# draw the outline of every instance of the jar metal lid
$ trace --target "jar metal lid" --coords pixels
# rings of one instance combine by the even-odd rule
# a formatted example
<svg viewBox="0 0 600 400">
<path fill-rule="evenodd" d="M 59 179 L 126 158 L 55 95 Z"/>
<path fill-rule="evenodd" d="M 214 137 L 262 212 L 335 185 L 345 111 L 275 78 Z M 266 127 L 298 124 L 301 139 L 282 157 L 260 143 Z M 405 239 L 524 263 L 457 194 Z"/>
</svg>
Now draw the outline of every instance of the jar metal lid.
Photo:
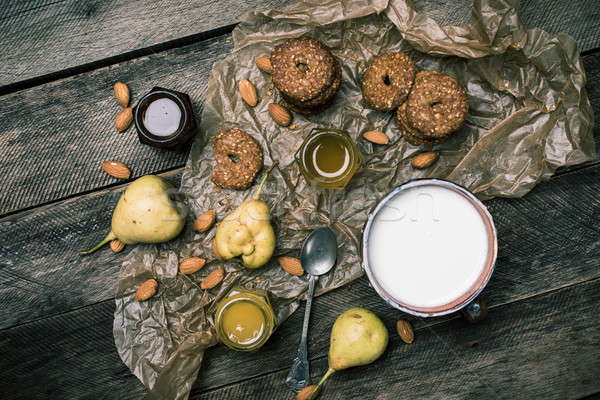
<svg viewBox="0 0 600 400">
<path fill-rule="evenodd" d="M 271 335 L 274 329 L 276 322 L 275 315 L 269 301 L 268 294 L 264 291 L 256 289 L 249 289 L 242 286 L 234 286 L 224 297 L 218 304 L 214 316 L 214 320 L 218 338 L 223 344 L 232 349 L 238 351 L 252 351 L 262 347 Z M 265 322 L 265 326 L 260 335 L 252 342 L 245 344 L 241 344 L 230 340 L 223 326 L 223 317 L 228 311 L 230 307 L 240 301 L 248 302 L 256 306 L 261 310 Z"/>
</svg>

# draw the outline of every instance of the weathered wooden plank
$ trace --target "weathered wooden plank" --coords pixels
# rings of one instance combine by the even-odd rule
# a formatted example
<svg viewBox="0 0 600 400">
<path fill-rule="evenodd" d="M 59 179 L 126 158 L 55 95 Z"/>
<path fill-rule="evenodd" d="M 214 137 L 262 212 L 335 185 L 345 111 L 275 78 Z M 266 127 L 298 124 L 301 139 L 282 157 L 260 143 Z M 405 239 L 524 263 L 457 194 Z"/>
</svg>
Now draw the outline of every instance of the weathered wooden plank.
<svg viewBox="0 0 600 400">
<path fill-rule="evenodd" d="M 143 386 L 122 362 L 117 353 L 112 335 L 112 325 L 114 309 L 114 301 L 97 304 L 93 308 L 93 313 L 89 312 L 90 307 L 40 321 L 7 331 L 0 331 L 0 345 L 3 349 L 0 376 L 0 391 L 4 399 L 140 399 L 145 390 Z"/>
<path fill-rule="evenodd" d="M 83 259 L 77 253 L 78 249 L 90 247 L 109 231 L 111 212 L 124 186 L 115 189 L 66 201 L 61 203 L 9 216 L 0 221 L 0 233 L 11 240 L 0 241 L 0 304 L 0 328 L 10 326 L 110 298 L 113 294 L 122 254 L 114 255 L 107 249 Z M 535 189 L 531 195 L 513 200 L 497 199 L 487 203 L 496 220 L 500 243 L 500 262 L 509 266 L 498 270 L 490 286 L 499 285 L 497 291 L 504 299 L 526 295 L 539 289 L 539 282 L 552 285 L 552 281 L 546 282 L 547 269 L 578 256 L 580 264 L 569 264 L 565 273 L 568 278 L 566 284 L 583 277 L 595 277 L 596 269 L 590 267 L 598 262 L 598 252 L 593 241 L 597 234 L 597 228 L 586 221 L 597 221 L 600 216 L 597 194 L 600 183 L 600 166 L 556 178 Z M 566 239 L 572 241 L 572 246 L 558 252 Z M 530 277 L 537 278 L 530 285 Z"/>
<path fill-rule="evenodd" d="M 68 212 L 61 216 L 57 206 L 47 208 L 49 214 L 30 212 L 4 219 L 10 229 L 2 232 L 2 237 L 14 237 L 8 245 L 0 244 L 0 254 L 13 254 L 22 248 L 22 261 L 6 266 L 4 259 L 0 260 L 1 269 L 13 272 L 1 285 L 0 321 L 6 329 L 0 333 L 0 354 L 11 353 L 11 365 L 6 371 L 30 370 L 29 374 L 19 379 L 10 374 L 0 381 L 23 383 L 44 375 L 44 362 L 50 356 L 65 372 L 63 381 L 67 387 L 75 385 L 88 375 L 107 380 L 104 362 L 114 365 L 118 361 L 111 335 L 113 302 L 109 300 L 114 292 L 121 257 L 113 255 L 109 249 L 100 250 L 93 258 L 80 259 L 75 252 L 81 247 L 73 245 L 74 237 L 81 232 L 86 232 L 84 245 L 93 243 L 108 229 L 110 212 L 117 196 L 116 190 L 91 200 L 86 196 L 69 202 Z M 495 273 L 484 293 L 489 305 L 495 307 L 600 277 L 600 250 L 597 245 L 598 229 L 592 222 L 600 218 L 600 200 L 596 197 L 600 186 L 600 164 L 556 178 L 539 186 L 522 199 L 497 199 L 487 203 L 496 223 L 500 240 L 499 257 Z M 202 391 L 287 368 L 295 352 L 303 313 L 297 312 L 277 331 L 269 342 L 258 354 L 234 354 L 222 347 L 210 349 L 195 391 Z M 311 355 L 325 354 L 328 344 L 327 332 L 334 317 L 350 305 L 361 305 L 379 313 L 389 327 L 401 314 L 391 309 L 375 295 L 364 277 L 351 284 L 315 300 L 311 329 L 313 334 L 309 349 Z M 22 366 L 20 360 L 27 360 L 30 355 L 2 338 L 26 328 L 29 333 L 15 333 L 17 337 L 26 337 L 51 349 L 42 351 L 38 346 L 32 349 L 34 367 Z M 73 336 L 55 346 L 43 341 L 48 331 L 64 325 L 73 326 Z M 88 338 L 87 329 L 104 332 L 105 338 L 97 339 L 94 353 L 77 352 Z M 43 397 L 45 385 L 38 385 L 24 392 L 24 396 Z M 26 227 L 47 225 L 51 219 L 55 228 L 24 234 Z M 418 329 L 424 328 L 424 320 L 409 318 Z M 95 381 L 87 383 L 93 395 L 98 390 Z M 131 396 L 142 393 L 141 387 L 131 389 Z M 88 372 L 80 372 L 79 363 L 86 365 Z M 38 280 L 43 286 L 32 285 L 29 281 Z M 79 357 L 62 356 L 76 351 Z M 64 235 L 70 236 L 68 240 L 56 240 Z M 441 319 L 431 319 L 428 323 L 439 323 Z M 67 314 L 50 316 L 77 308 Z M 50 266 L 51 274 L 42 272 Z M 97 210 L 85 214 L 84 209 Z M 53 245 L 39 246 L 50 241 Z"/>
<path fill-rule="evenodd" d="M 16 0 L 3 3 L 0 13 L 0 58 L 0 86 L 49 74 L 142 49 L 148 49 L 152 46 L 228 26 L 229 31 L 244 13 L 258 9 L 278 8 L 285 4 L 287 0 L 222 0 L 212 1 L 162 0 L 108 1 L 86 0 L 37 0 L 24 2 Z"/>
<path fill-rule="evenodd" d="M 201 105 L 213 61 L 222 57 L 232 49 L 227 37 L 223 37 L 153 55 L 8 95 L 3 98 L 3 122 L 0 126 L 0 148 L 4 150 L 0 168 L 4 189 L 0 195 L 0 215 L 17 211 L 114 184 L 117 180 L 106 175 L 99 166 L 106 159 L 118 159 L 133 168 L 133 178 L 149 173 L 180 167 L 185 163 L 186 154 L 150 148 L 139 143 L 133 127 L 124 133 L 115 133 L 114 118 L 120 107 L 113 98 L 112 86 L 116 80 L 123 80 L 129 84 L 135 100 L 157 84 L 187 92 L 192 98 L 197 115 L 201 113 Z M 596 53 L 583 57 L 588 77 L 587 89 L 596 114 L 600 116 L 600 54 Z M 596 146 L 600 149 L 600 119 L 595 118 Z"/>
<path fill-rule="evenodd" d="M 3 119 L 0 136 L 0 148 L 3 152 L 0 171 L 3 181 L 3 189 L 0 195 L 0 214 L 53 201 L 57 199 L 115 184 L 118 180 L 107 175 L 100 167 L 103 161 L 114 159 L 123 162 L 132 169 L 132 179 L 146 174 L 168 170 L 184 164 L 188 153 L 157 149 L 140 144 L 134 126 L 122 133 L 116 133 L 114 120 L 121 107 L 113 96 L 113 84 L 120 80 L 128 84 L 132 93 L 132 104 L 156 85 L 188 93 L 192 100 L 197 120 L 201 113 L 201 107 L 213 62 L 225 56 L 232 48 L 228 35 L 217 38 L 130 61 L 15 93 L 3 98 L 2 105 Z"/>
<path fill-rule="evenodd" d="M 576 398 L 600 391 L 600 383 L 596 378 L 600 372 L 600 361 L 595 350 L 599 339 L 596 311 L 600 304 L 600 278 L 506 304 L 491 306 L 489 319 L 478 325 L 470 325 L 459 319 L 412 320 L 416 330 L 416 342 L 410 346 L 402 343 L 394 332 L 395 321 L 406 316 L 386 305 L 369 287 L 364 277 L 354 283 L 316 299 L 310 331 L 311 335 L 309 350 L 313 380 L 325 371 L 330 327 L 337 315 L 350 306 L 366 307 L 378 314 L 390 331 L 390 349 L 373 365 L 338 373 L 327 385 L 326 398 L 338 399 L 347 398 L 470 398 L 476 396 L 495 398 L 487 390 L 500 393 L 499 398 L 514 398 L 519 393 L 526 393 L 525 398 Z M 64 314 L 40 320 L 0 332 L 0 349 L 4 357 L 0 377 L 0 385 L 15 399 L 70 398 L 95 398 L 109 391 L 114 398 L 137 399 L 143 396 L 144 388 L 119 360 L 111 335 L 113 302 L 107 301 Z M 190 398 L 238 399 L 293 398 L 283 384 L 299 337 L 302 316 L 300 311 L 289 318 L 260 351 L 252 353 L 234 353 L 221 346 L 209 350 Z"/>
<path fill-rule="evenodd" d="M 160 1 L 140 0 L 125 2 L 111 1 L 38 0 L 29 2 L 13 1 L 5 2 L 0 13 L 0 47 L 4 49 L 0 57 L 0 64 L 4 66 L 0 73 L 0 86 L 76 68 L 80 65 L 112 61 L 105 59 L 179 39 L 223 27 L 231 27 L 244 13 L 257 9 L 279 8 L 290 1 L 285 0 L 217 1 Z M 595 0 L 579 0 L 567 2 L 559 0 L 521 0 L 520 11 L 521 18 L 528 26 L 536 26 L 553 33 L 566 32 L 577 40 L 582 50 L 600 47 L 600 24 L 598 4 Z M 451 1 L 442 0 L 428 1 L 421 0 L 416 2 L 417 7 L 443 24 L 461 25 L 470 22 L 470 10 L 471 0 Z"/>
<path fill-rule="evenodd" d="M 91 247 L 102 239 L 110 229 L 110 222 L 113 208 L 126 185 L 122 184 L 114 188 L 21 213 L 0 221 L 0 271 L 0 300 L 1 316 L 0 329 L 34 319 L 91 304 L 114 297 L 120 266 L 123 259 L 133 247 L 128 245 L 121 253 L 116 254 L 106 247 L 92 256 L 82 257 L 77 252 Z M 162 175 L 178 187 L 181 174 L 179 169 Z"/>
<path fill-rule="evenodd" d="M 600 391 L 600 360 L 597 356 L 598 331 L 597 310 L 600 305 L 600 278 L 589 282 L 570 287 L 491 310 L 488 319 L 477 325 L 470 325 L 458 319 L 417 330 L 415 343 L 405 345 L 394 332 L 393 325 L 385 323 L 391 333 L 388 349 L 381 358 L 370 365 L 338 372 L 328 382 L 320 397 L 330 399 L 404 399 L 427 398 L 445 399 L 482 398 L 505 399 L 575 399 Z M 283 370 L 205 393 L 199 390 L 192 393 L 191 399 L 248 399 L 252 398 L 293 399 L 292 395 L 284 385 L 287 370 Z M 326 352 L 320 352 L 320 356 L 311 363 L 313 380 L 317 380 L 327 369 Z M 327 330 L 317 333 L 327 336 Z"/>
</svg>

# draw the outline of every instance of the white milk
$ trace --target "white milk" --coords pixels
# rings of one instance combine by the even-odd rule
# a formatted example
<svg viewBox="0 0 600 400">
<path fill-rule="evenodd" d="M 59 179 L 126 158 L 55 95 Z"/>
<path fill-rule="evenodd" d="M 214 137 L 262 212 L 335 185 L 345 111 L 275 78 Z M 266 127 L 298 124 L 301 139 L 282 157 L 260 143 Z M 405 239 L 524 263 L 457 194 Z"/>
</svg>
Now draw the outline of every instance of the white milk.
<svg viewBox="0 0 600 400">
<path fill-rule="evenodd" d="M 148 131 L 155 136 L 164 137 L 170 136 L 177 131 L 181 120 L 181 110 L 176 102 L 168 98 L 160 98 L 151 102 L 145 111 L 143 124 Z"/>
<path fill-rule="evenodd" d="M 484 221 L 473 205 L 462 195 L 448 188 L 432 185 L 425 185 L 407 189 L 400 192 L 381 209 L 373 221 L 368 242 L 368 261 L 375 279 L 390 296 L 410 307 L 438 307 L 452 302 L 468 291 L 477 280 L 485 267 L 488 253 L 488 235 Z"/>
</svg>

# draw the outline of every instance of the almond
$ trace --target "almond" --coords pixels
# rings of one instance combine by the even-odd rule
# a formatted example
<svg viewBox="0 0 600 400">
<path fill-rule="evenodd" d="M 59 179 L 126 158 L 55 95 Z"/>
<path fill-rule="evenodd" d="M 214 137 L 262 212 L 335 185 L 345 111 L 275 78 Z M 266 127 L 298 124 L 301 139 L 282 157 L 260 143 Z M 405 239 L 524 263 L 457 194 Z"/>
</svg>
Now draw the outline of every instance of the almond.
<svg viewBox="0 0 600 400">
<path fill-rule="evenodd" d="M 255 59 L 255 62 L 258 68 L 264 72 L 270 74 L 272 73 L 273 69 L 270 61 L 270 57 L 262 56 L 264 57 L 259 57 Z"/>
<path fill-rule="evenodd" d="M 399 320 L 397 323 L 397 330 L 398 334 L 403 341 L 408 344 L 412 343 L 414 340 L 414 334 L 413 329 L 411 325 L 408 321 L 404 320 Z"/>
<path fill-rule="evenodd" d="M 130 97 L 129 89 L 128 88 L 126 84 L 122 82 L 117 82 L 114 86 L 114 93 L 117 100 L 123 107 L 127 107 L 129 103 Z"/>
<path fill-rule="evenodd" d="M 219 254 L 216 246 L 216 242 L 215 239 L 213 239 L 211 244 L 212 246 L 213 253 L 215 257 L 219 260 L 223 260 L 223 259 L 220 254 Z"/>
<path fill-rule="evenodd" d="M 198 257 L 191 257 L 185 259 L 180 263 L 179 268 L 180 273 L 185 274 L 191 274 L 198 271 L 204 267 L 206 261 L 202 258 Z"/>
<path fill-rule="evenodd" d="M 121 162 L 115 161 L 109 161 L 102 162 L 102 169 L 108 174 L 116 178 L 121 179 L 127 179 L 131 176 L 131 172 L 127 166 Z"/>
<path fill-rule="evenodd" d="M 426 168 L 430 166 L 438 160 L 440 153 L 432 151 L 430 152 L 423 152 L 417 155 L 412 159 L 411 163 L 412 167 L 418 169 L 422 169 Z"/>
<path fill-rule="evenodd" d="M 224 276 L 224 271 L 222 268 L 218 268 L 205 277 L 201 284 L 201 289 L 210 289 L 214 287 L 220 283 L 223 280 Z"/>
<path fill-rule="evenodd" d="M 154 279 L 149 279 L 143 283 L 137 290 L 135 298 L 139 301 L 143 301 L 147 300 L 156 294 L 158 285 L 158 282 Z"/>
<path fill-rule="evenodd" d="M 293 257 L 285 256 L 278 259 L 280 266 L 288 273 L 293 275 L 300 276 L 304 274 L 303 268 L 299 259 Z"/>
<path fill-rule="evenodd" d="M 123 250 L 125 246 L 125 244 L 119 240 L 117 239 L 110 241 L 110 247 L 113 252 L 117 253 Z"/>
<path fill-rule="evenodd" d="M 373 143 L 378 144 L 387 144 L 389 141 L 389 139 L 385 133 L 380 131 L 372 130 L 373 131 L 368 131 L 363 134 L 363 137 L 367 140 Z"/>
<path fill-rule="evenodd" d="M 269 113 L 275 122 L 280 125 L 285 127 L 290 124 L 292 118 L 290 112 L 285 108 L 279 104 L 271 103 L 268 107 Z"/>
<path fill-rule="evenodd" d="M 126 108 L 125 108 L 119 112 L 116 118 L 115 125 L 117 131 L 121 132 L 127 129 L 131 123 L 133 119 L 132 107 L 128 107 Z"/>
<path fill-rule="evenodd" d="M 208 210 L 201 214 L 194 222 L 193 229 L 198 232 L 204 232 L 210 229 L 214 223 L 216 218 L 215 212 L 212 210 Z"/>
<path fill-rule="evenodd" d="M 309 399 L 313 391 L 317 386 L 318 385 L 310 385 L 301 390 L 296 396 L 296 400 L 305 400 Z M 316 399 L 318 397 L 321 388 L 318 389 L 312 399 Z"/>
<path fill-rule="evenodd" d="M 254 86 L 250 81 L 244 79 L 238 82 L 238 88 L 242 98 L 249 106 L 254 107 L 258 102 L 258 98 L 256 90 Z"/>
</svg>

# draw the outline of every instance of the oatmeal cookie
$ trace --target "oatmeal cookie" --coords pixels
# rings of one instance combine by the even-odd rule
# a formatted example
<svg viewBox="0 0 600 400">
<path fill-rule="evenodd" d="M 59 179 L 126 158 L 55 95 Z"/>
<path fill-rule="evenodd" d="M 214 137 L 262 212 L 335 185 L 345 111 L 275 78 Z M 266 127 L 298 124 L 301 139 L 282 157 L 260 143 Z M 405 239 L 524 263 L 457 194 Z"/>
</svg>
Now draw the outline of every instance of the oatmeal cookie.
<svg viewBox="0 0 600 400">
<path fill-rule="evenodd" d="M 417 131 L 421 133 L 421 137 L 428 140 L 444 139 L 463 125 L 468 112 L 467 96 L 466 91 L 454 77 L 434 71 L 423 71 L 416 74 L 415 82 L 407 100 L 406 115 L 408 124 Z"/>
<path fill-rule="evenodd" d="M 375 58 L 366 69 L 363 78 L 362 89 L 363 99 L 371 108 L 383 111 L 388 111 L 396 108 L 405 101 L 412 87 L 415 77 L 415 70 L 413 62 L 408 55 L 399 52 L 397 53 L 386 53 Z"/>
<path fill-rule="evenodd" d="M 223 188 L 238 189 L 245 189 L 251 186 L 257 173 L 263 168 L 263 154 L 259 144 L 255 139 L 246 132 L 236 129 L 230 129 L 218 132 L 213 139 L 213 146 L 216 164 L 211 179 L 215 184 Z"/>
<path fill-rule="evenodd" d="M 271 77 L 274 85 L 281 93 L 283 98 L 290 107 L 304 114 L 312 114 L 324 109 L 326 105 L 330 104 L 340 88 L 342 72 L 340 64 L 327 47 L 316 39 L 305 37 L 287 40 L 274 49 L 270 58 L 273 70 Z"/>
<path fill-rule="evenodd" d="M 313 99 L 305 102 L 298 102 L 283 93 L 282 92 L 282 97 L 289 107 L 294 111 L 305 115 L 316 114 L 327 108 L 334 100 L 340 87 L 342 75 L 341 67 L 338 62 L 336 69 L 336 73 L 332 85 L 320 95 Z"/>
<path fill-rule="evenodd" d="M 446 138 L 430 139 L 426 138 L 423 134 L 412 127 L 408 122 L 406 112 L 407 107 L 407 103 L 405 101 L 398 109 L 396 113 L 396 122 L 398 127 L 402 132 L 404 138 L 410 143 L 414 145 L 430 145 L 437 144 L 443 141 Z"/>
</svg>

